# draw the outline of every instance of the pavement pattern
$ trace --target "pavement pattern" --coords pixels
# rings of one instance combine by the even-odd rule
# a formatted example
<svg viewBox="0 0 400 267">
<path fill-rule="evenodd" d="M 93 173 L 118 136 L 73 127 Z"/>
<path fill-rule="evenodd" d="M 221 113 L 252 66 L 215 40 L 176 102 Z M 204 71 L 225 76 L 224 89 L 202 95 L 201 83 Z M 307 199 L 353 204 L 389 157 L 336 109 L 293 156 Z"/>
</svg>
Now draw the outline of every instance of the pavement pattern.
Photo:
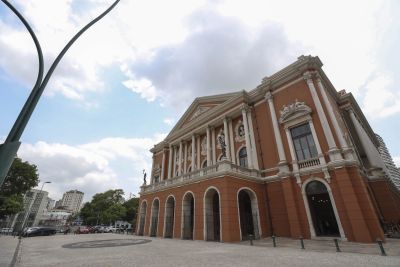
<svg viewBox="0 0 400 267">
<path fill-rule="evenodd" d="M 250 246 L 248 242 L 243 242 L 234 244 L 226 243 L 154 238 L 140 237 L 129 235 L 107 234 L 91 234 L 87 235 L 61 235 L 41 237 L 24 238 L 21 243 L 17 259 L 14 266 L 111 266 L 364 266 L 400 266 L 400 256 L 384 256 L 359 253 L 338 252 L 328 250 L 320 251 L 304 250 L 294 247 L 288 247 Z M 132 241 L 136 245 L 124 246 L 114 246 L 86 247 L 72 249 L 63 247 L 63 245 L 80 242 L 94 241 L 99 244 L 105 240 L 115 240 L 110 242 L 127 239 L 133 240 L 140 239 L 150 240 L 151 242 L 144 243 Z M 11 262 L 17 242 L 11 237 L 0 237 L 0 266 L 8 266 L 6 262 Z M 281 239 L 279 244 L 285 243 Z M 131 242 L 126 240 L 125 244 Z"/>
</svg>

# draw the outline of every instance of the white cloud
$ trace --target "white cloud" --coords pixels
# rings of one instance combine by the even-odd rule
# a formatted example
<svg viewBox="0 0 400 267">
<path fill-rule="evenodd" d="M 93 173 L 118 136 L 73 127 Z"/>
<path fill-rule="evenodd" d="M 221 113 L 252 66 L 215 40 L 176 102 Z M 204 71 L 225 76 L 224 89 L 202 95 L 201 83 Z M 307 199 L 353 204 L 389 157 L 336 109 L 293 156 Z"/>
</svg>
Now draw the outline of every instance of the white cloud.
<svg viewBox="0 0 400 267">
<path fill-rule="evenodd" d="M 299 53 L 299 45 L 295 46 L 287 40 L 283 29 L 278 25 L 266 25 L 260 28 L 250 27 L 236 18 L 222 16 L 211 9 L 203 9 L 193 13 L 187 20 L 189 35 L 180 43 L 163 46 L 153 50 L 152 58 L 139 59 L 133 62 L 129 67 L 124 66 L 124 71 L 130 77 L 135 77 L 136 81 L 143 81 L 144 86 L 140 86 L 130 81 L 130 84 L 124 83 L 128 88 L 143 88 L 134 90 L 142 95 L 145 90 L 153 97 L 154 88 L 161 102 L 179 109 L 188 105 L 196 96 L 200 96 L 235 91 L 245 89 L 253 89 L 265 75 L 277 70 L 294 60 Z"/>
<path fill-rule="evenodd" d="M 394 159 L 393 160 L 395 164 L 399 169 L 400 167 L 400 156 L 396 156 L 392 158 Z"/>
<path fill-rule="evenodd" d="M 174 119 L 170 118 L 165 118 L 163 121 L 164 123 L 170 126 L 172 126 L 174 122 Z"/>
<path fill-rule="evenodd" d="M 378 73 L 375 78 L 369 81 L 365 87 L 366 93 L 362 103 L 363 109 L 366 114 L 372 118 L 380 118 L 387 117 L 396 113 L 400 112 L 400 92 L 394 92 L 389 89 L 392 86 L 393 82 L 392 76 L 387 74 L 380 74 Z"/>
<path fill-rule="evenodd" d="M 142 169 L 151 170 L 151 154 L 149 150 L 154 144 L 162 140 L 166 136 L 163 134 L 159 134 L 151 138 L 105 138 L 96 142 L 72 146 L 64 144 L 54 143 L 38 142 L 34 144 L 23 144 L 20 149 L 18 154 L 22 159 L 38 166 L 39 173 L 41 181 L 51 181 L 52 183 L 45 186 L 52 198 L 59 199 L 65 191 L 72 189 L 77 189 L 85 192 L 85 200 L 89 200 L 93 194 L 111 189 L 120 188 L 124 189 L 125 193 L 129 194 L 130 192 L 137 193 L 142 182 Z"/>
</svg>

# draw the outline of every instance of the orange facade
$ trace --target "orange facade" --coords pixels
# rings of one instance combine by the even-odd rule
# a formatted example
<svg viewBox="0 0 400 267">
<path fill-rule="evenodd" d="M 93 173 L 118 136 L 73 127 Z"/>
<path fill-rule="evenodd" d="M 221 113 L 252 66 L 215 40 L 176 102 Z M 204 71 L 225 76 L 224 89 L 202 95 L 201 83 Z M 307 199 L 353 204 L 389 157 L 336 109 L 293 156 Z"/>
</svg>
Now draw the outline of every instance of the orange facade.
<svg viewBox="0 0 400 267">
<path fill-rule="evenodd" d="M 231 242 L 274 235 L 295 238 L 339 238 L 345 240 L 361 242 L 373 242 L 378 238 L 384 240 L 383 223 L 400 221 L 400 194 L 384 173 L 376 156 L 373 133 L 351 94 L 339 95 L 321 69 L 322 64 L 317 57 L 300 57 L 298 61 L 268 78 L 254 90 L 200 98 L 196 99 L 165 140 L 153 147 L 153 166 L 150 184 L 142 186 L 136 234 L 163 237 Z"/>
</svg>

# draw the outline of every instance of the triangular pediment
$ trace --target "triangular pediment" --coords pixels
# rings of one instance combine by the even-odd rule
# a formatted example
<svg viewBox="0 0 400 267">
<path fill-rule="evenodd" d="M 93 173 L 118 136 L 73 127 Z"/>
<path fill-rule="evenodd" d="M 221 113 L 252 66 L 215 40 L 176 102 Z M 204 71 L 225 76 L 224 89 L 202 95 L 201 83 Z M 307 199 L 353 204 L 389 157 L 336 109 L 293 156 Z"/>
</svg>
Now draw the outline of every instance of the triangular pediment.
<svg viewBox="0 0 400 267">
<path fill-rule="evenodd" d="M 238 96 L 242 92 L 234 92 L 236 93 L 231 93 L 211 96 L 199 97 L 195 99 L 180 119 L 171 131 L 169 135 L 170 135 L 177 130 L 184 128 L 186 125 L 191 123 L 199 119 L 212 114 L 214 109 L 233 98 Z"/>
</svg>

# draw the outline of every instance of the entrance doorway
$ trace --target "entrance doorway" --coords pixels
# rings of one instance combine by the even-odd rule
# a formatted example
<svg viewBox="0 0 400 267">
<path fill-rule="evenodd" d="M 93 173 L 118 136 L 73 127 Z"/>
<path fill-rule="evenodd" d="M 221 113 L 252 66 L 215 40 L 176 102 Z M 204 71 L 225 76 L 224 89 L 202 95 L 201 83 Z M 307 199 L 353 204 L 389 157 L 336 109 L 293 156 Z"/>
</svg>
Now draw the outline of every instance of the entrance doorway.
<svg viewBox="0 0 400 267">
<path fill-rule="evenodd" d="M 166 204 L 165 221 L 165 230 L 164 237 L 167 238 L 172 238 L 173 236 L 174 219 L 175 211 L 175 200 L 171 195 L 167 200 Z"/>
<path fill-rule="evenodd" d="M 156 198 L 153 202 L 152 206 L 152 210 L 151 215 L 152 215 L 151 220 L 151 228 L 150 235 L 151 237 L 155 237 L 157 234 L 158 224 L 159 206 L 159 200 L 157 199 Z"/>
<path fill-rule="evenodd" d="M 239 192 L 238 196 L 239 214 L 242 240 L 249 240 L 251 234 L 255 239 L 259 239 L 258 215 L 258 211 L 256 198 L 254 193 L 249 190 L 244 189 Z"/>
<path fill-rule="evenodd" d="M 192 193 L 186 193 L 183 199 L 183 205 L 182 209 L 183 213 L 182 214 L 182 228 L 183 226 L 182 233 L 182 239 L 187 239 L 192 240 L 194 236 L 193 232 L 194 230 L 194 197 Z"/>
<path fill-rule="evenodd" d="M 220 198 L 219 194 L 217 190 L 213 188 L 211 188 L 206 192 L 205 197 L 205 212 L 206 234 L 206 240 L 209 241 L 219 241 L 221 240 L 220 231 L 220 206 L 219 202 Z"/>
<path fill-rule="evenodd" d="M 144 234 L 145 218 L 146 218 L 147 202 L 145 201 L 143 202 L 142 202 L 140 210 L 139 225 L 139 229 L 138 234 L 139 236 L 143 236 Z"/>
<path fill-rule="evenodd" d="M 317 181 L 313 181 L 308 183 L 306 187 L 306 193 L 311 216 L 316 235 L 317 236 L 340 236 L 337 221 L 333 209 L 329 194 L 326 187 L 322 182 Z"/>
</svg>

